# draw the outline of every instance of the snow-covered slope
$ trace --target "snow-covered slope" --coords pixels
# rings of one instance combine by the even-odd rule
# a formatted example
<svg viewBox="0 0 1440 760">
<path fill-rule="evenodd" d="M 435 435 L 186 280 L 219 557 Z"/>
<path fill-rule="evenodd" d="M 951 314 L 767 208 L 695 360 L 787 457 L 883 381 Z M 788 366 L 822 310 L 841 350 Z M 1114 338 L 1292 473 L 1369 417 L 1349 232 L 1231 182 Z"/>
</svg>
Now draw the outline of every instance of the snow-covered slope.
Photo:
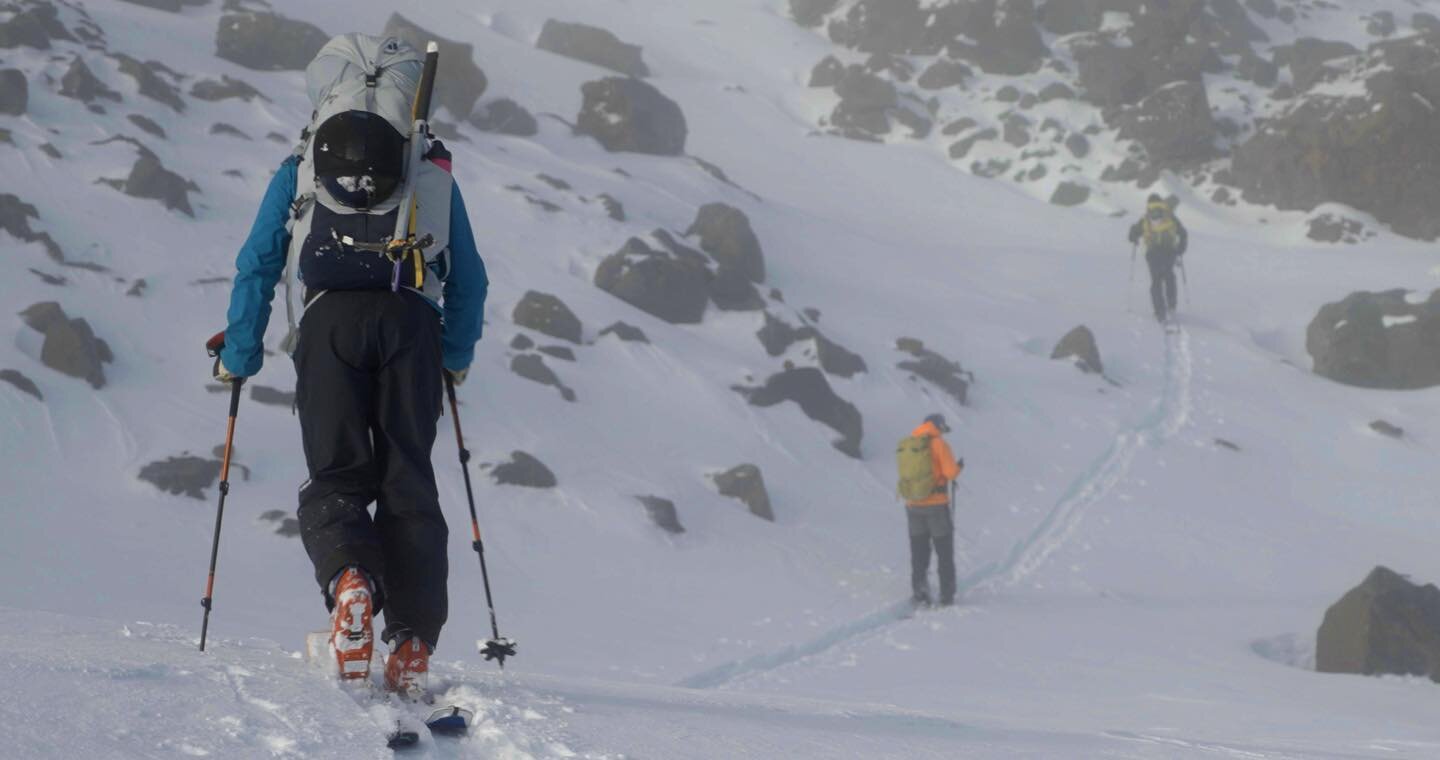
<svg viewBox="0 0 1440 760">
<path fill-rule="evenodd" d="M 536 138 L 498 137 L 462 124 L 450 147 L 492 281 L 487 332 L 462 398 L 468 445 L 484 463 L 527 450 L 556 472 L 553 491 L 495 485 L 477 469 L 479 507 L 503 633 L 521 642 L 503 678 L 473 655 L 472 640 L 489 634 L 454 444 L 443 432 L 434 456 L 451 529 L 451 618 L 437 656 L 452 696 L 480 709 L 482 730 L 436 756 L 755 757 L 796 756 L 1425 757 L 1440 748 L 1432 722 L 1440 697 L 1427 682 L 1321 676 L 1302 668 L 1323 609 L 1379 562 L 1427 580 L 1440 577 L 1433 546 L 1437 393 L 1356 391 L 1310 375 L 1303 331 L 1318 307 L 1357 289 L 1433 288 L 1433 251 L 1387 234 L 1353 247 L 1314 247 L 1259 233 L 1255 211 L 1215 207 L 1175 184 L 1193 240 L 1183 332 L 1168 339 L 1147 317 L 1141 273 L 1132 287 L 1125 220 L 1036 202 L 1026 190 L 964 174 L 927 146 L 865 144 L 812 134 L 829 97 L 804 85 L 829 43 L 789 21 L 779 0 L 493 1 L 402 8 L 415 23 L 471 43 L 494 97 L 509 96 L 540 116 Z M 0 382 L 0 647 L 7 689 L 0 698 L 0 743 L 25 756 L 379 756 L 379 726 L 292 654 L 325 617 L 303 550 L 263 514 L 291 511 L 305 469 L 289 405 L 242 404 L 208 655 L 194 652 L 216 491 L 171 496 L 136 478 L 146 464 L 188 452 L 206 458 L 224 434 L 225 396 L 212 390 L 200 344 L 222 324 L 233 260 L 270 173 L 309 113 L 300 72 L 256 73 L 214 57 L 217 3 L 172 14 L 117 1 L 84 4 L 104 40 L 0 51 L 31 82 L 27 115 L 0 118 L 2 189 L 37 207 L 31 226 L 54 237 L 71 267 L 3 232 L 1 365 L 35 380 L 44 401 Z M 772 358 L 756 338 L 762 314 L 709 309 L 701 325 L 670 325 L 593 286 L 598 263 L 634 236 L 687 230 L 701 205 L 720 200 L 745 211 L 765 249 L 767 308 L 794 326 L 808 321 L 867 362 L 868 372 L 827 380 L 865 419 L 858 461 L 793 404 L 754 408 L 734 389 L 816 360 L 799 348 Z M 723 168 L 728 185 L 688 158 L 614 154 L 571 132 L 584 83 L 608 72 L 533 48 L 546 18 L 595 23 L 642 47 L 655 85 L 685 111 L 689 154 Z M 934 410 L 950 417 L 967 469 L 958 509 L 964 606 L 902 621 L 895 606 L 909 587 L 903 516 L 893 497 L 891 445 Z M 574 362 L 545 359 L 578 400 L 511 373 L 515 335 L 561 344 L 513 324 L 511 311 L 528 289 L 559 295 L 585 324 Z M 115 354 L 102 389 L 49 370 L 16 312 L 48 299 L 89 323 Z M 145 96 L 102 50 L 160 62 L 192 83 L 227 75 L 254 84 L 268 100 L 205 102 L 185 96 L 183 113 Z M 195 185 L 192 218 L 97 182 L 127 175 L 138 151 L 129 136 Z M 900 368 L 896 339 L 914 337 L 976 374 L 967 406 Z M 762 467 L 777 519 L 766 523 L 716 492 L 707 475 L 745 462 Z M 382 29 L 393 7 L 365 0 L 336 18 L 326 3 L 290 3 L 280 10 L 329 31 Z M 1048 359 L 1056 339 L 1081 322 L 1098 336 L 1108 380 Z M 57 92 L 75 54 L 121 96 L 96 113 Z M 662 533 L 634 497 L 673 499 L 685 534 Z M 289 390 L 294 370 L 277 353 L 253 384 Z M 58 737 L 37 719 L 78 704 L 90 713 Z M 598 335 L 617 319 L 643 328 L 648 345 Z M 1378 417 L 1405 427 L 1402 443 L 1368 431 Z M 627 221 L 611 219 L 597 196 L 623 201 Z M 161 124 L 165 140 L 136 128 L 131 113 Z M 255 139 L 211 133 L 223 121 Z M 277 314 L 267 345 L 285 334 Z"/>
</svg>

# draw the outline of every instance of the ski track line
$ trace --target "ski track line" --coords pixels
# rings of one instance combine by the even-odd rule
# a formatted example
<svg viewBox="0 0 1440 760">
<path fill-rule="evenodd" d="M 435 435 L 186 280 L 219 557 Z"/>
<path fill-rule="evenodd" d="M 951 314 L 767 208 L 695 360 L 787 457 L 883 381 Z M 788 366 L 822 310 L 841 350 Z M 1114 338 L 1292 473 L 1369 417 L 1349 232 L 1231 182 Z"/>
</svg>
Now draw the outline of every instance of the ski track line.
<svg viewBox="0 0 1440 760">
<path fill-rule="evenodd" d="M 1160 400 L 1150 414 L 1136 424 L 1120 432 L 1104 453 L 1072 483 L 1029 536 L 1016 543 L 1004 560 L 986 565 L 959 579 L 957 588 L 960 595 L 1015 585 L 1041 568 L 1049 557 L 1068 542 L 1078 528 L 1087 509 L 1112 492 L 1127 476 L 1135 455 L 1142 447 L 1162 444 L 1180 432 L 1192 416 L 1191 384 L 1193 365 L 1188 332 L 1182 329 L 1166 335 L 1165 383 Z M 714 689 L 744 677 L 772 671 L 815 655 L 910 617 L 913 605 L 906 600 L 885 607 L 853 621 L 838 626 L 810 640 L 716 666 L 678 681 L 676 685 L 685 688 Z"/>
</svg>

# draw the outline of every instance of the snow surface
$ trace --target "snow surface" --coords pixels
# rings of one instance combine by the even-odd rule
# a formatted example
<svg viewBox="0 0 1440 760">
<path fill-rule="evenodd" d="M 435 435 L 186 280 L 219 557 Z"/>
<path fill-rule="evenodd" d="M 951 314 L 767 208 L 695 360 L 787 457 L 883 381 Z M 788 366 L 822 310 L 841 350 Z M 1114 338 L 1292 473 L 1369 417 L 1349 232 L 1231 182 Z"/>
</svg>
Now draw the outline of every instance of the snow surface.
<svg viewBox="0 0 1440 760">
<path fill-rule="evenodd" d="M 442 694 L 476 710 L 480 725 L 467 740 L 422 748 L 435 757 L 1431 757 L 1440 755 L 1440 693 L 1428 680 L 1324 676 L 1307 669 L 1322 611 L 1380 562 L 1424 581 L 1440 578 L 1434 532 L 1439 391 L 1381 392 L 1341 387 L 1309 374 L 1304 329 L 1319 307 L 1354 290 L 1436 287 L 1434 248 L 1384 234 L 1355 246 L 1305 245 L 1300 214 L 1215 206 L 1172 180 L 1193 238 L 1181 332 L 1169 337 L 1153 324 L 1124 239 L 1128 220 L 1044 205 L 1016 186 L 971 177 L 924 145 L 871 145 L 812 135 L 831 96 L 802 86 L 830 44 L 787 20 L 780 0 L 496 0 L 405 8 L 416 23 L 473 42 L 493 97 L 511 96 L 542 117 L 537 139 L 498 138 L 466 128 L 449 146 L 493 282 L 486 336 L 463 394 L 462 420 L 477 461 L 495 462 L 522 448 L 551 465 L 561 484 L 552 492 L 496 486 L 477 468 L 477 493 L 502 633 L 519 640 L 520 655 L 500 674 L 472 650 L 489 631 L 454 445 L 443 433 L 434 456 L 451 528 L 451 617 L 437 654 Z M 3 55 L 32 79 L 29 115 L 4 120 L 16 147 L 0 146 L 4 189 L 31 203 L 70 259 L 107 266 L 108 274 L 55 265 L 39 246 L 0 236 L 12 266 L 0 285 L 9 314 L 45 299 L 88 321 L 116 352 L 102 391 L 44 368 L 15 316 L 0 361 L 37 381 L 45 402 L 0 384 L 0 746 L 11 757 L 382 757 L 387 708 L 363 709 L 299 657 L 303 635 L 325 619 L 304 551 L 259 515 L 292 508 L 304 470 L 295 418 L 287 407 L 243 403 L 207 654 L 194 651 L 215 501 L 165 495 L 135 477 L 144 464 L 188 451 L 205 456 L 224 434 L 225 396 L 206 389 L 209 364 L 197 349 L 222 323 L 234 255 L 275 164 L 308 114 L 301 73 L 254 73 L 212 57 L 218 3 L 169 14 L 119 2 L 89 2 L 109 47 L 199 78 L 226 74 L 259 86 L 271 101 L 188 102 L 183 115 L 141 95 L 109 58 L 87 52 L 92 69 L 125 98 L 100 116 L 54 93 L 70 57 L 21 49 Z M 755 339 L 760 315 L 709 311 L 702 326 L 668 326 L 590 285 L 598 262 L 634 235 L 687 228 L 699 206 L 715 200 L 744 209 L 764 246 L 773 310 L 795 324 L 813 306 L 826 336 L 865 356 L 870 372 L 830 383 L 865 414 L 864 461 L 847 458 L 793 405 L 754 409 L 732 390 L 780 370 Z M 547 17 L 600 24 L 643 48 L 656 86 L 684 107 L 691 154 L 721 166 L 738 188 L 716 181 L 688 159 L 611 154 L 569 133 L 583 83 L 608 72 L 532 48 Z M 930 411 L 946 413 L 967 466 L 957 512 L 963 605 L 904 619 L 909 572 L 903 513 L 894 500 L 890 446 Z M 548 360 L 579 402 L 509 373 L 512 307 L 529 288 L 559 295 L 584 321 L 587 341 L 618 319 L 644 328 L 651 345 L 601 339 L 576 349 L 577 363 Z M 129 171 L 135 148 L 101 141 L 115 133 L 140 138 L 167 166 L 199 184 L 193 220 L 94 183 Z M 977 374 L 967 408 L 896 368 L 898 337 L 915 336 Z M 706 476 L 744 461 L 762 466 L 778 519 L 769 524 L 715 493 Z M 1096 332 L 1111 383 L 1047 358 L 1056 339 L 1081 322 Z M 671 537 L 649 523 L 635 495 L 673 498 L 687 533 Z M 347 24 L 378 31 L 392 4 L 348 2 Z M 289 390 L 294 370 L 275 354 L 254 384 Z M 283 10 L 340 32 L 327 5 L 295 2 Z M 144 113 L 169 132 L 164 142 L 133 129 L 125 114 Z M 1403 444 L 1366 433 L 1377 417 L 1404 424 Z M 611 221 L 598 194 L 620 198 L 630 221 Z M 1352 14 L 1387 8 L 1408 19 L 1409 3 L 1367 1 Z M 240 126 L 254 141 L 209 133 L 219 121 Z M 67 277 L 64 288 L 40 284 L 28 267 Z M 567 192 L 535 179 L 542 172 L 572 185 Z M 1324 14 L 1320 34 L 1345 26 Z M 284 335 L 278 314 L 266 345 Z M 561 206 L 549 214 L 525 195 Z M 143 276 L 144 296 L 124 295 Z"/>
</svg>

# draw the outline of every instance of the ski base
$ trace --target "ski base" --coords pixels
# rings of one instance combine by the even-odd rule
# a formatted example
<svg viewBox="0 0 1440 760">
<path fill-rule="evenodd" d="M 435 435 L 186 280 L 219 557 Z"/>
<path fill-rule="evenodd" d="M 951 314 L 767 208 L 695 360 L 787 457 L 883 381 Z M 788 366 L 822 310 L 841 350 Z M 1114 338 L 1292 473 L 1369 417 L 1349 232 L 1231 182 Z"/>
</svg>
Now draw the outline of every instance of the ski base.
<svg viewBox="0 0 1440 760">
<path fill-rule="evenodd" d="M 426 725 L 434 735 L 448 737 L 458 737 L 467 735 L 473 718 L 473 711 L 453 705 L 434 710 L 426 720 Z"/>
<path fill-rule="evenodd" d="M 403 750 L 415 747 L 419 744 L 420 737 L 417 731 L 402 728 L 397 724 L 397 729 L 387 737 L 387 747 L 393 750 Z"/>
</svg>

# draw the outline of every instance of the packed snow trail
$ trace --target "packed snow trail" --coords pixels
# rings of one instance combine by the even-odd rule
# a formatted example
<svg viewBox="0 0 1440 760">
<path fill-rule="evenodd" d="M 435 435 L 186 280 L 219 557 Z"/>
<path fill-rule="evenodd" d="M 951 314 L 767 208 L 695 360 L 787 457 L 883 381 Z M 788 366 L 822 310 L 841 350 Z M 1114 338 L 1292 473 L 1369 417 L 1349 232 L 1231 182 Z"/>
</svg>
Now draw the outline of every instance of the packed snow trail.
<svg viewBox="0 0 1440 760">
<path fill-rule="evenodd" d="M 1193 365 L 1188 332 L 1182 328 L 1166 332 L 1164 386 L 1158 403 L 1147 417 L 1118 433 L 1106 451 L 1074 481 L 1031 533 L 1015 544 L 1003 560 L 987 564 L 958 579 L 958 593 L 964 598 L 978 591 L 993 591 L 1017 584 L 1041 568 L 1052 554 L 1070 540 L 1088 510 L 1115 489 L 1127 476 L 1136 453 L 1143 447 L 1162 445 L 1181 431 L 1192 415 L 1191 384 Z M 677 686 L 701 689 L 718 688 L 746 676 L 772 671 L 823 652 L 835 646 L 909 618 L 914 606 L 906 599 L 831 629 L 815 638 L 770 652 L 728 662 L 682 679 Z"/>
</svg>

